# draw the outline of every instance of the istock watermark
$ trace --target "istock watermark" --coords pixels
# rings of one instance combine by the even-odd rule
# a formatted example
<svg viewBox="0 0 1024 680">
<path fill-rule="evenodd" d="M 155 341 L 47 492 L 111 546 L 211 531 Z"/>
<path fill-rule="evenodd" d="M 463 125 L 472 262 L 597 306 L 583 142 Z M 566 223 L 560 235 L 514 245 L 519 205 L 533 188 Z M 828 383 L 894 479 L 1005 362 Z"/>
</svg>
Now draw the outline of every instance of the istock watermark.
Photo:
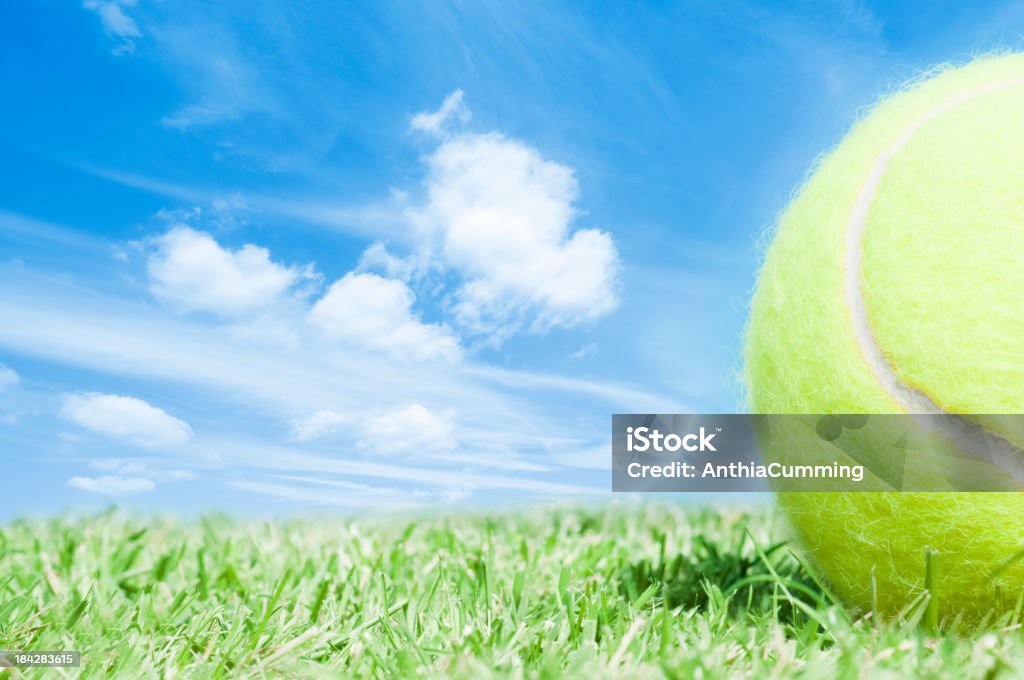
<svg viewBox="0 0 1024 680">
<path fill-rule="evenodd" d="M 684 414 L 617 414 L 612 418 L 612 490 L 626 492 L 742 492 L 775 491 L 815 492 L 838 491 L 958 491 L 1003 492 L 1024 491 L 1024 415 L 980 415 L 946 414 L 916 415 L 814 414 L 786 415 Z"/>
<path fill-rule="evenodd" d="M 712 443 L 715 433 L 707 434 L 705 428 L 701 427 L 698 433 L 692 433 L 680 435 L 675 433 L 664 435 L 658 430 L 645 427 L 627 427 L 627 451 L 644 452 L 650 450 L 658 452 L 675 452 L 681 449 L 689 452 L 698 451 L 717 451 Z"/>
</svg>

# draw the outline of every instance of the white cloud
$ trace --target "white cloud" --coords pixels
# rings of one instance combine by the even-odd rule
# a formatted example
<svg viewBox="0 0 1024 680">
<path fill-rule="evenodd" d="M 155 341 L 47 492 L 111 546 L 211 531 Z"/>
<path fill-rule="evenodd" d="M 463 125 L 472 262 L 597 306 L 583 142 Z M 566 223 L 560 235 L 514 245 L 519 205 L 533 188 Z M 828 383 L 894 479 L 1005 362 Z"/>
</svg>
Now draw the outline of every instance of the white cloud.
<svg viewBox="0 0 1024 680">
<path fill-rule="evenodd" d="M 384 352 L 395 357 L 416 361 L 441 359 L 450 361 L 458 358 L 460 354 L 458 340 L 446 325 L 423 323 L 412 311 L 415 296 L 404 282 L 368 273 L 349 273 L 332 285 L 328 291 L 313 307 L 309 316 L 310 322 L 332 338 L 361 349 Z"/>
<path fill-rule="evenodd" d="M 187 423 L 144 401 L 131 397 L 91 393 L 66 396 L 64 405 L 58 414 L 63 418 L 98 433 L 127 439 L 134 444 L 142 446 L 181 445 L 188 441 L 193 432 Z"/>
<path fill-rule="evenodd" d="M 577 183 L 571 168 L 544 159 L 534 148 L 496 133 L 459 135 L 446 141 L 429 157 L 428 202 L 414 217 L 423 231 L 429 252 L 444 268 L 455 271 L 464 279 L 455 294 L 454 312 L 459 325 L 474 333 L 489 334 L 497 341 L 525 327 L 534 332 L 543 332 L 553 327 L 570 327 L 596 320 L 617 307 L 618 254 L 609 233 L 593 229 L 569 230 L 576 213 Z"/>
<path fill-rule="evenodd" d="M 12 369 L 1 363 L 0 364 L 0 390 L 16 386 L 19 383 L 20 379 L 17 373 Z"/>
<path fill-rule="evenodd" d="M 361 448 L 377 453 L 391 455 L 415 454 L 422 455 L 452 450 L 457 447 L 456 430 L 452 414 L 448 412 L 441 413 L 428 409 L 416 402 L 395 411 L 383 413 L 366 419 L 363 425 L 363 437 L 359 444 Z"/>
<path fill-rule="evenodd" d="M 248 115 L 261 114 L 279 120 L 293 115 L 296 93 L 304 90 L 294 77 L 296 68 L 301 66 L 290 50 L 276 53 L 280 59 L 266 60 L 262 42 L 250 39 L 255 25 L 272 31 L 280 19 L 271 12 L 255 12 L 239 25 L 231 8 L 223 3 L 203 7 L 202 11 L 188 11 L 180 2 L 161 8 L 159 3 L 151 3 L 146 19 L 146 32 L 169 75 L 176 82 L 183 101 L 159 121 L 166 127 L 180 131 L 243 121 Z M 238 126 L 225 127 L 220 149 L 222 153 L 247 155 L 254 144 L 259 145 L 261 141 Z M 315 128 L 319 121 L 308 121 L 308 127 Z"/>
<path fill-rule="evenodd" d="M 267 249 L 250 244 L 234 251 L 223 248 L 208 234 L 183 226 L 176 226 L 155 240 L 156 250 L 149 258 L 148 265 L 151 289 L 155 295 L 186 311 L 205 311 L 227 315 L 238 315 L 257 311 L 279 302 L 300 280 L 314 278 L 310 270 L 283 266 L 273 262 Z"/>
<path fill-rule="evenodd" d="M 341 427 L 352 424 L 355 417 L 329 409 L 321 409 L 307 418 L 295 420 L 292 424 L 293 430 L 293 437 L 298 441 L 309 441 L 333 433 Z"/>
<path fill-rule="evenodd" d="M 444 135 L 444 126 L 453 118 L 463 123 L 467 122 L 471 115 L 469 109 L 463 104 L 464 92 L 458 88 L 447 96 L 438 110 L 433 112 L 421 112 L 414 116 L 411 122 L 411 128 L 437 136 Z"/>
<path fill-rule="evenodd" d="M 118 40 L 117 44 L 112 51 L 116 55 L 133 54 L 135 50 L 135 40 L 141 36 L 141 32 L 136 22 L 124 11 L 124 7 L 131 7 L 136 4 L 135 0 L 84 0 L 83 7 L 96 13 L 99 17 L 107 35 Z"/>
<path fill-rule="evenodd" d="M 472 486 L 459 486 L 457 487 L 452 487 L 444 491 L 442 495 L 443 502 L 450 504 L 455 504 L 469 498 L 472 494 L 474 490 Z"/>
<path fill-rule="evenodd" d="M 65 484 L 70 487 L 95 493 L 114 496 L 130 495 L 154 491 L 155 483 L 147 478 L 112 476 L 88 477 L 79 476 L 70 478 Z"/>
<path fill-rule="evenodd" d="M 570 359 L 578 360 L 594 356 L 598 351 L 598 346 L 596 342 L 590 342 L 583 345 L 578 349 L 569 355 Z"/>
<path fill-rule="evenodd" d="M 411 259 L 398 257 L 392 254 L 383 243 L 377 242 L 372 244 L 362 254 L 358 264 L 357 271 L 382 271 L 390 278 L 408 280 L 416 273 L 416 263 Z"/>
</svg>

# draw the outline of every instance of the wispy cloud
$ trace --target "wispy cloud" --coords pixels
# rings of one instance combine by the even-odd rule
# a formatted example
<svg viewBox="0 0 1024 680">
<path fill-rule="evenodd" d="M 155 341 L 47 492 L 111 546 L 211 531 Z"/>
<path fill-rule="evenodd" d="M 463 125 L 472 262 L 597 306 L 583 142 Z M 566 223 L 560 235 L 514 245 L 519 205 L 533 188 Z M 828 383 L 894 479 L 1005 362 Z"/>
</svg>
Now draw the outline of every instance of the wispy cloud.
<svg viewBox="0 0 1024 680">
<path fill-rule="evenodd" d="M 362 205 L 354 205 L 321 196 L 289 195 L 264 192 L 252 193 L 227 187 L 190 185 L 123 171 L 75 162 L 75 167 L 89 174 L 125 186 L 193 205 L 214 206 L 220 203 L 244 205 L 247 210 L 264 216 L 288 219 L 301 224 L 371 239 L 386 239 L 398 243 L 413 242 L 410 237 L 407 207 L 390 197 L 379 202 Z M 0 221 L 5 214 L 0 210 Z"/>
<path fill-rule="evenodd" d="M 124 477 L 112 475 L 93 477 L 78 476 L 70 478 L 66 483 L 68 487 L 99 494 L 111 496 L 129 496 L 153 491 L 157 487 L 152 480 L 140 477 Z"/>
<path fill-rule="evenodd" d="M 278 474 L 269 476 L 278 479 L 312 485 L 326 486 L 366 495 L 379 496 L 394 496 L 400 494 L 401 490 L 396 487 L 382 487 L 359 483 L 348 480 L 296 475 Z"/>
<path fill-rule="evenodd" d="M 471 117 L 471 112 L 464 103 L 464 94 L 462 90 L 456 90 L 446 96 L 438 110 L 431 112 L 422 112 L 415 115 L 412 119 L 410 125 L 413 130 L 424 132 L 437 136 L 442 136 L 445 132 L 445 126 L 453 120 L 460 123 L 466 123 Z"/>
<path fill-rule="evenodd" d="M 400 512 L 420 507 L 426 503 L 428 499 L 415 499 L 371 492 L 365 489 L 353 489 L 350 485 L 326 483 L 322 481 L 294 478 L 293 482 L 281 481 L 261 481 L 253 480 L 228 482 L 231 487 L 286 502 L 298 503 L 304 506 L 315 505 L 341 507 L 364 511 L 375 510 L 383 510 L 389 512 Z"/>
<path fill-rule="evenodd" d="M 15 371 L 4 364 L 0 363 L 0 390 L 2 390 L 16 386 L 20 380 L 19 376 Z"/>
<path fill-rule="evenodd" d="M 287 447 L 239 442 L 220 448 L 227 462 L 235 461 L 247 456 L 255 468 L 282 474 L 315 474 L 321 477 L 325 474 L 338 475 L 347 480 L 354 478 L 385 480 L 405 483 L 435 492 L 466 487 L 483 491 L 490 490 L 518 491 L 560 495 L 581 496 L 607 493 L 605 488 L 553 481 L 540 475 L 526 476 L 495 474 L 463 469 L 447 469 L 403 462 L 398 464 L 322 456 Z"/>
<path fill-rule="evenodd" d="M 154 2 L 138 9 L 136 0 L 83 0 L 83 6 L 98 16 L 104 31 L 115 43 L 112 52 L 117 56 L 135 55 L 137 43 L 145 34 L 151 53 L 166 65 L 170 73 L 179 83 L 187 98 L 185 102 L 159 120 L 166 127 L 183 131 L 215 125 L 260 113 L 280 117 L 286 115 L 280 106 L 274 86 L 254 62 L 252 49 L 240 35 L 244 31 L 231 19 L 231 9 L 224 6 L 211 6 L 180 1 L 169 5 Z"/>
<path fill-rule="evenodd" d="M 474 488 L 470 485 L 451 487 L 436 491 L 418 490 L 413 493 L 403 493 L 396 487 L 376 487 L 344 480 L 293 475 L 268 475 L 271 480 L 231 482 L 229 486 L 270 497 L 280 501 L 298 503 L 306 506 L 310 504 L 350 508 L 362 511 L 375 510 L 390 512 L 399 512 L 422 508 L 440 503 L 451 503 L 464 500 L 472 495 Z"/>
<path fill-rule="evenodd" d="M 583 345 L 575 351 L 570 354 L 568 358 L 575 360 L 579 360 L 591 357 L 597 354 L 598 350 L 598 346 L 596 342 L 590 342 Z"/>
<path fill-rule="evenodd" d="M 116 44 L 112 51 L 117 56 L 134 54 L 137 40 L 142 34 L 135 20 L 127 14 L 126 9 L 136 6 L 136 0 L 84 0 L 83 7 L 96 13 L 99 17 L 106 34 L 115 40 Z"/>
<path fill-rule="evenodd" d="M 568 467 L 598 470 L 608 470 L 612 464 L 610 448 L 605 444 L 582 446 L 567 442 L 559 446 L 552 447 L 554 460 L 560 464 Z"/>
<path fill-rule="evenodd" d="M 359 418 L 353 413 L 340 413 L 332 409 L 320 409 L 309 416 L 295 419 L 292 424 L 293 437 L 296 441 L 304 442 L 331 435 L 343 427 L 353 427 Z"/>
<path fill-rule="evenodd" d="M 194 479 L 196 475 L 191 471 L 167 466 L 163 461 L 158 461 L 134 458 L 130 459 L 108 458 L 90 460 L 88 464 L 90 469 L 113 474 L 123 477 L 143 477 L 162 482 L 169 482 L 182 481 Z"/>
<path fill-rule="evenodd" d="M 110 243 L 104 239 L 92 236 L 67 226 L 36 219 L 0 208 L 0 238 L 20 244 L 38 244 L 42 242 L 52 245 L 97 253 L 113 254 L 114 249 Z"/>
<path fill-rule="evenodd" d="M 255 115 L 264 115 L 279 118 L 287 115 L 279 100 L 277 89 L 267 76 L 267 70 L 260 68 L 250 45 L 240 38 L 239 29 L 215 7 L 193 6 L 191 12 L 161 12 L 154 16 L 148 27 L 161 57 L 180 84 L 187 98 L 186 102 L 160 120 L 165 127 L 183 131 L 217 125 Z"/>
</svg>

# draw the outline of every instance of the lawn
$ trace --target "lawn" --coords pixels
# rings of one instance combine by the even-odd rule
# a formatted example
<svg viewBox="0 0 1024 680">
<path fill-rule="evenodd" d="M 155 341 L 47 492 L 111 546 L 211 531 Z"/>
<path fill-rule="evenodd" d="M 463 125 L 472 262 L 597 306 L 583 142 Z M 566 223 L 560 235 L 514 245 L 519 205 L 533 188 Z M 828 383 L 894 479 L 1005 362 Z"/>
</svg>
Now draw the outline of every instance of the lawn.
<svg viewBox="0 0 1024 680">
<path fill-rule="evenodd" d="M 553 508 L 479 515 L 325 520 L 240 521 L 216 516 L 188 522 L 134 517 L 113 511 L 96 516 L 13 522 L 0 530 L 0 649 L 81 650 L 81 669 L 6 671 L 16 677 L 414 677 L 802 677 L 815 678 L 913 675 L 983 678 L 1024 674 L 1024 638 L 1013 618 L 981 631 L 929 630 L 925 603 L 892 622 L 845 611 L 788 543 L 784 521 L 769 510 L 710 510 L 663 504 L 615 504 L 596 509 Z"/>
</svg>

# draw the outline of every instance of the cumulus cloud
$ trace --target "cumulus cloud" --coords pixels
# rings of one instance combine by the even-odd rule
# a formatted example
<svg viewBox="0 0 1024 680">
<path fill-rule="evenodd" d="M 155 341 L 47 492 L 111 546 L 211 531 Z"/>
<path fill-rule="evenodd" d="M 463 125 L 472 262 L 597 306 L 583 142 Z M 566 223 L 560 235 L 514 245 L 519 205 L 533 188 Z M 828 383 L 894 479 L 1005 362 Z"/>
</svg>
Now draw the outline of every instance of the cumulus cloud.
<svg viewBox="0 0 1024 680">
<path fill-rule="evenodd" d="M 519 141 L 494 132 L 486 134 L 460 134 L 446 138 L 428 158 L 427 202 L 412 214 L 421 232 L 427 261 L 459 276 L 461 280 L 455 292 L 453 310 L 458 326 L 472 333 L 490 335 L 496 342 L 521 329 L 542 333 L 553 327 L 572 327 L 599 319 L 617 306 L 618 254 L 609 232 L 593 229 L 572 229 L 577 213 L 578 184 L 571 168 L 543 158 L 538 151 Z M 382 260 L 378 252 L 372 262 Z"/>
<path fill-rule="evenodd" d="M 365 419 L 363 425 L 363 436 L 359 444 L 362 449 L 386 455 L 402 455 L 409 454 L 428 455 L 432 453 L 449 451 L 457 447 L 456 430 L 453 415 L 449 412 L 439 412 L 431 410 L 417 403 L 413 403 L 397 410 L 383 413 Z"/>
<path fill-rule="evenodd" d="M 458 340 L 446 325 L 422 322 L 411 309 L 416 297 L 404 282 L 370 273 L 349 273 L 333 284 L 325 295 L 315 303 L 309 315 L 309 321 L 331 338 L 360 349 L 383 352 L 398 358 L 415 361 L 434 360 L 455 360 L 461 355 Z"/>
<path fill-rule="evenodd" d="M 292 424 L 294 438 L 299 441 L 309 441 L 332 433 L 344 426 L 351 425 L 354 419 L 352 415 L 343 414 L 330 409 L 321 409 L 307 418 L 294 420 Z"/>
<path fill-rule="evenodd" d="M 65 484 L 69 487 L 104 495 L 117 496 L 133 495 L 152 491 L 155 487 L 154 482 L 146 478 L 138 477 L 111 476 L 90 477 L 78 476 L 70 478 Z"/>
<path fill-rule="evenodd" d="M 16 386 L 20 381 L 18 374 L 12 369 L 1 363 L 0 364 L 0 390 Z"/>
<path fill-rule="evenodd" d="M 135 0 L 84 0 L 83 7 L 96 13 L 99 17 L 106 34 L 118 42 L 112 51 L 115 55 L 134 54 L 136 41 L 141 36 L 141 32 L 136 22 L 126 13 L 124 8 L 136 5 Z"/>
<path fill-rule="evenodd" d="M 268 249 L 248 244 L 235 251 L 221 247 L 209 234 L 178 225 L 155 240 L 156 248 L 147 262 L 151 291 L 157 296 L 186 311 L 205 311 L 225 315 L 237 315 L 255 312 L 279 302 L 298 282 L 314 277 L 310 270 L 283 266 L 272 261 Z"/>
<path fill-rule="evenodd" d="M 91 393 L 67 395 L 59 416 L 93 432 L 125 439 L 134 444 L 147 447 L 185 444 L 192 436 L 192 430 L 187 423 L 140 399 L 124 396 Z"/>
<path fill-rule="evenodd" d="M 358 271 L 377 271 L 382 272 L 389 278 L 408 280 L 416 274 L 417 264 L 410 258 L 404 258 L 393 255 L 387 248 L 384 243 L 377 242 L 370 245 L 361 255 L 358 265 Z"/>
<path fill-rule="evenodd" d="M 412 129 L 428 133 L 437 136 L 443 135 L 445 125 L 453 119 L 463 123 L 467 122 L 471 115 L 469 110 L 463 102 L 464 92 L 458 88 L 447 96 L 438 110 L 431 112 L 422 112 L 415 115 L 410 124 Z"/>
</svg>

